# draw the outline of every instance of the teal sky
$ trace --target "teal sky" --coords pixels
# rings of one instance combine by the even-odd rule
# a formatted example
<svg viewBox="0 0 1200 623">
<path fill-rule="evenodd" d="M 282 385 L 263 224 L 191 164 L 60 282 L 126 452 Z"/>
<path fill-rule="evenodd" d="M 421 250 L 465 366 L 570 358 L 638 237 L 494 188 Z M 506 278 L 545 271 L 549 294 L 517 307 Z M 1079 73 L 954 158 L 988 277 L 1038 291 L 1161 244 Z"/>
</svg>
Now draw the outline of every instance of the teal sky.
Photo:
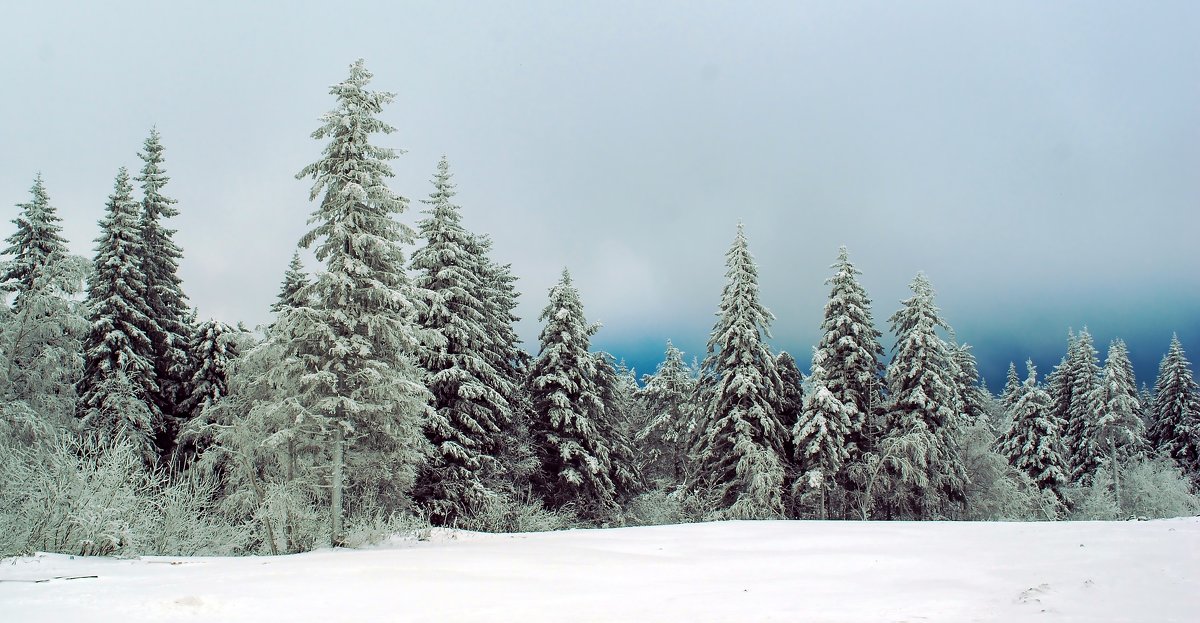
<svg viewBox="0 0 1200 623">
<path fill-rule="evenodd" d="M 380 143 L 409 150 L 396 164 L 395 190 L 413 199 L 425 197 L 437 159 L 446 153 L 455 172 L 467 226 L 494 236 L 497 255 L 521 277 L 523 337 L 534 341 L 546 291 L 565 264 L 574 273 L 590 318 L 605 323 L 596 343 L 648 368 L 668 338 L 695 354 L 704 347 L 723 278 L 723 255 L 741 219 L 760 263 L 763 302 L 777 314 L 776 342 L 806 362 L 827 292 L 823 282 L 839 245 L 847 244 L 883 322 L 896 309 L 916 271 L 927 271 L 960 338 L 976 344 L 988 378 L 999 376 L 1008 360 L 1033 355 L 1046 367 L 1058 360 L 1068 327 L 1090 326 L 1102 347 L 1115 334 L 1129 340 L 1142 379 L 1164 352 L 1172 330 L 1200 358 L 1200 36 L 1200 4 L 1193 2 L 871 2 L 841 3 L 589 2 L 267 3 L 213 2 L 6 2 L 0 9 L 0 68 L 7 84 L 0 108 L 0 206 L 25 201 L 33 175 L 41 170 L 74 249 L 87 256 L 117 167 L 137 167 L 136 153 L 152 124 L 162 132 L 177 217 L 185 289 L 202 316 L 261 323 L 308 215 L 307 184 L 292 177 L 321 150 L 308 136 L 332 102 L 327 90 L 359 56 L 376 75 L 374 87 L 398 93 L 384 117 L 399 129 Z"/>
</svg>

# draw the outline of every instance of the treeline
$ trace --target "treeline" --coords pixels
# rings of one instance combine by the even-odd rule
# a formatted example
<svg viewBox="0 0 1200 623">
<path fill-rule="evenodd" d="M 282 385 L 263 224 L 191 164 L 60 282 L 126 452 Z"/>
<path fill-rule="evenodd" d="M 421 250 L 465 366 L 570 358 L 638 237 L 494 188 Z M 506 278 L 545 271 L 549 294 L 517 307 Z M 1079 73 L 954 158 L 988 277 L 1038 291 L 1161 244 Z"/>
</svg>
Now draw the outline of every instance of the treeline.
<svg viewBox="0 0 1200 623">
<path fill-rule="evenodd" d="M 297 177 L 311 180 L 314 209 L 299 247 L 312 249 L 322 270 L 306 274 L 298 250 L 284 274 L 270 324 L 254 330 L 194 318 L 177 273 L 182 253 L 165 221 L 176 214 L 157 131 L 145 141 L 138 175 L 118 172 L 91 261 L 70 255 L 43 181 L 38 177 L 8 239 L 2 284 L 14 297 L 0 312 L 0 373 L 5 397 L 0 432 L 0 551 L 100 554 L 278 553 L 368 542 L 405 527 L 431 525 L 507 531 L 746 518 L 929 519 L 1051 519 L 1181 515 L 1200 511 L 1193 489 L 1200 476 L 1200 394 L 1179 341 L 1173 339 L 1153 390 L 1138 391 L 1124 343 L 1111 343 L 1103 367 L 1088 331 L 1071 334 L 1063 362 L 1041 384 L 1031 363 L 1023 382 L 1012 365 L 1003 395 L 994 398 L 980 383 L 971 349 L 955 342 L 923 274 L 889 323 L 896 342 L 887 364 L 867 294 L 844 248 L 833 267 L 830 295 L 807 378 L 791 355 L 767 347 L 772 314 L 759 302 L 757 268 L 741 226 L 726 256 L 727 274 L 706 354 L 691 364 L 669 343 L 659 369 L 641 379 L 609 354 L 593 352 L 582 300 L 567 271 L 549 293 L 536 356 L 523 351 L 514 328 L 518 294 L 512 268 L 493 259 L 491 239 L 464 227 L 447 160 L 441 159 L 416 230 L 395 219 L 410 203 L 387 186 L 396 152 L 370 142 L 394 129 L 377 117 L 393 95 L 366 89 L 371 76 L 360 60 L 332 90 L 337 102 L 313 134 L 324 149 Z"/>
</svg>

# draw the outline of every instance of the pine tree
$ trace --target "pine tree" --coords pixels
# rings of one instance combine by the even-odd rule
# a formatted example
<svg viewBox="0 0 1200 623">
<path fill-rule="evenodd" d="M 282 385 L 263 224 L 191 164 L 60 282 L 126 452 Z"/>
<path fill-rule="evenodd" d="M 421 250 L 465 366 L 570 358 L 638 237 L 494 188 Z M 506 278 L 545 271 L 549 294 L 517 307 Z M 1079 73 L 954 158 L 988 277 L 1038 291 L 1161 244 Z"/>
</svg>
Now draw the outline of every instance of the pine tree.
<svg viewBox="0 0 1200 623">
<path fill-rule="evenodd" d="M 963 418 L 962 425 L 970 425 L 987 422 L 989 396 L 980 381 L 976 360 L 968 344 L 950 344 L 950 358 L 951 370 L 955 383 L 955 387 L 959 403 L 959 412 Z"/>
<path fill-rule="evenodd" d="M 1020 396 L 1023 386 L 1018 375 L 1017 369 L 1014 362 L 1010 362 L 1007 373 L 1007 379 L 1000 400 L 1001 404 L 1006 411 L 1010 411 L 1016 403 Z"/>
<path fill-rule="evenodd" d="M 924 438 L 924 447 L 917 446 L 925 456 L 912 462 L 928 466 L 923 482 L 914 483 L 907 511 L 923 518 L 948 511 L 960 504 L 964 497 L 966 474 L 957 447 L 956 436 L 961 423 L 957 410 L 959 399 L 952 368 L 949 347 L 936 332 L 938 328 L 949 329 L 934 303 L 934 290 L 923 273 L 919 273 L 910 286 L 914 295 L 903 302 L 903 307 L 889 319 L 897 339 L 893 360 L 887 371 L 887 381 L 891 400 L 888 415 L 889 436 L 913 435 Z"/>
<path fill-rule="evenodd" d="M 239 354 L 233 328 L 219 321 L 211 319 L 198 325 L 197 329 L 189 348 L 189 358 L 193 362 L 195 370 L 188 384 L 189 394 L 180 404 L 180 426 L 182 430 L 190 420 L 200 417 L 201 413 L 228 393 L 228 379 L 231 363 Z M 204 449 L 182 442 L 174 448 L 174 458 L 178 465 L 187 465 Z"/>
<path fill-rule="evenodd" d="M 396 157 L 396 151 L 369 143 L 370 134 L 394 132 L 394 128 L 376 117 L 395 95 L 365 89 L 372 76 L 361 59 L 351 66 L 349 78 L 329 89 L 338 105 L 322 117 L 322 125 L 311 136 L 328 141 L 320 159 L 302 169 L 297 177 L 315 179 L 309 197 L 320 202 L 308 222 L 315 226 L 300 239 L 303 248 L 316 244 L 315 256 L 325 267 L 298 295 L 313 301 L 313 306 L 295 309 L 294 350 L 309 369 L 301 384 L 301 396 L 323 420 L 331 451 L 331 541 L 341 545 L 343 538 L 343 495 L 349 490 L 352 504 L 368 493 L 387 510 L 402 507 L 427 447 L 420 430 L 430 397 L 414 358 L 425 340 L 437 341 L 415 325 L 417 293 L 405 272 L 404 245 L 413 243 L 413 231 L 392 218 L 407 208 L 407 200 L 389 190 L 385 181 L 394 175 L 388 162 Z M 354 467 L 347 487 L 346 465 Z"/>
<path fill-rule="evenodd" d="M 611 467 L 611 473 L 616 501 L 622 506 L 645 488 L 642 475 L 638 467 L 633 448 L 634 420 L 641 417 L 638 412 L 636 372 L 628 367 L 623 361 L 615 365 L 611 353 L 600 352 L 593 355 L 596 359 L 597 383 L 601 400 L 604 406 L 603 417 L 596 420 L 599 425 L 598 435 L 608 442 Z"/>
<path fill-rule="evenodd" d="M 1073 330 L 1069 329 L 1066 352 L 1058 364 L 1047 378 L 1047 390 L 1052 399 L 1052 411 L 1062 433 L 1064 446 L 1064 456 L 1067 460 L 1069 466 L 1071 449 L 1067 447 L 1066 428 L 1071 407 L 1072 394 L 1071 388 L 1074 383 L 1074 371 L 1072 365 L 1072 358 L 1075 351 L 1076 337 Z"/>
<path fill-rule="evenodd" d="M 1194 475 L 1200 475 L 1200 389 L 1194 379 L 1192 370 L 1177 335 L 1173 335 L 1168 352 L 1161 361 L 1154 391 L 1152 423 L 1148 432 L 1149 442 L 1158 452 L 1175 460 L 1177 464 Z"/>
<path fill-rule="evenodd" d="M 455 194 L 447 159 L 442 157 L 433 180 L 434 190 L 427 201 L 427 217 L 418 224 L 425 244 L 414 252 L 411 265 L 417 273 L 416 286 L 430 296 L 418 317 L 421 326 L 444 337 L 444 346 L 422 353 L 421 364 L 429 373 L 427 385 L 433 395 L 434 414 L 425 431 L 436 452 L 422 471 L 415 494 L 434 522 L 444 526 L 476 513 L 494 493 L 493 481 L 503 469 L 499 457 L 503 430 L 510 428 L 513 413 L 506 397 L 512 394 L 511 380 L 494 366 L 495 360 L 487 355 L 496 341 L 486 325 L 491 320 L 482 297 L 489 286 L 476 240 L 461 224 L 460 207 L 451 202 Z"/>
<path fill-rule="evenodd" d="M 849 415 L 851 411 L 836 398 L 826 384 L 821 351 L 816 351 L 810 377 L 810 392 L 804 397 L 801 413 L 792 430 L 793 445 L 799 477 L 793 486 L 794 491 L 815 490 L 821 493 L 820 519 L 827 518 L 826 493 L 844 465 L 849 461 L 849 454 L 846 448 L 846 441 L 850 433 L 851 422 Z"/>
<path fill-rule="evenodd" d="M 233 342 L 229 338 L 234 329 L 222 322 L 211 319 L 200 324 L 189 350 L 191 359 L 196 362 L 196 370 L 189 383 L 190 393 L 188 397 L 182 404 L 182 411 L 188 418 L 193 417 L 205 408 L 215 402 L 227 393 L 227 377 L 230 361 L 238 356 Z"/>
<path fill-rule="evenodd" d="M 647 419 L 635 437 L 639 447 L 639 454 L 642 458 L 642 469 L 647 476 L 662 482 L 678 483 L 683 480 L 688 467 L 687 444 L 695 427 L 695 415 L 691 401 L 696 382 L 683 362 L 683 353 L 668 340 L 663 361 L 652 375 L 645 375 L 640 400 Z"/>
<path fill-rule="evenodd" d="M 1136 413 L 1139 409 L 1136 397 L 1136 388 L 1126 346 L 1120 339 L 1111 342 L 1100 382 L 1094 387 L 1089 398 L 1093 420 L 1086 443 L 1089 453 L 1098 457 L 1095 463 L 1105 466 L 1113 479 L 1116 499 L 1120 505 L 1120 479 L 1121 465 L 1141 452 L 1144 446 L 1144 433 L 1141 420 Z"/>
<path fill-rule="evenodd" d="M 1100 370 L 1097 352 L 1090 334 L 1085 327 L 1078 335 L 1068 356 L 1070 401 L 1066 417 L 1064 443 L 1071 470 L 1070 475 L 1072 482 L 1087 484 L 1102 462 L 1102 454 L 1091 442 L 1095 435 L 1094 428 L 1097 414 L 1091 398 L 1100 382 Z"/>
<path fill-rule="evenodd" d="M 304 270 L 298 249 L 294 252 L 284 276 L 277 299 L 270 307 L 271 313 L 278 314 L 286 308 L 296 308 L 306 306 L 308 302 L 299 295 L 310 283 L 308 275 Z"/>
<path fill-rule="evenodd" d="M 1058 493 L 1067 482 L 1066 463 L 1064 458 L 1058 424 L 1053 416 L 1051 396 L 1037 384 L 1037 371 L 1032 361 L 1027 361 L 1028 375 L 1022 390 L 1015 393 L 1017 399 L 1010 410 L 1013 414 L 1012 426 L 999 441 L 999 451 L 1004 454 L 1012 465 L 1026 474 L 1042 489 Z"/>
<path fill-rule="evenodd" d="M 785 468 L 784 441 L 786 434 L 779 420 L 778 407 L 783 384 L 763 336 L 770 337 L 769 324 L 774 316 L 759 302 L 757 268 L 749 249 L 743 226 L 739 224 L 735 241 L 726 255 L 727 272 L 716 324 L 711 334 L 704 364 L 704 375 L 712 379 L 711 400 L 699 440 L 697 486 L 712 493 L 717 514 L 733 518 L 754 518 L 777 517 L 782 513 L 782 488 Z"/>
<path fill-rule="evenodd" d="M 12 244 L 5 252 L 12 257 L 5 265 L 9 288 L 18 293 L 13 309 L 0 308 L 0 434 L 8 427 L 11 436 L 23 445 L 32 445 L 37 437 L 56 429 L 72 428 L 76 406 L 75 388 L 83 367 L 81 339 L 87 334 L 88 324 L 79 295 L 84 289 L 91 262 L 84 258 L 68 254 L 58 231 L 58 218 L 49 204 L 39 177 L 35 182 L 32 202 L 22 205 L 22 214 L 14 221 L 18 231 L 7 240 Z"/>
<path fill-rule="evenodd" d="M 599 327 L 587 324 L 578 292 L 572 283 L 569 272 L 564 269 L 561 279 L 549 292 L 549 301 L 538 319 L 546 323 L 540 335 L 540 349 L 530 368 L 528 380 L 534 415 L 531 425 L 535 450 L 541 467 L 533 482 L 550 508 L 574 507 L 580 516 L 592 520 L 603 520 L 617 511 L 617 484 L 614 480 L 614 466 L 609 440 L 604 433 L 611 429 L 607 424 L 598 364 L 601 360 L 589 352 L 591 337 Z"/>
<path fill-rule="evenodd" d="M 829 299 L 825 306 L 820 339 L 814 357 L 819 353 L 823 361 L 827 388 L 839 402 L 850 410 L 851 428 L 847 448 L 852 460 L 872 447 L 872 419 L 882 399 L 883 350 L 880 341 L 881 334 L 875 327 L 871 312 L 871 301 L 856 277 L 862 273 L 849 261 L 846 247 L 840 247 L 838 260 L 831 266 L 836 273 L 824 282 L 831 287 Z"/>
<path fill-rule="evenodd" d="M 502 430 L 501 461 L 505 468 L 511 495 L 519 495 L 527 490 L 529 479 L 538 467 L 528 426 L 533 417 L 532 404 L 525 382 L 532 356 L 523 349 L 521 339 L 516 331 L 518 295 L 510 265 L 497 263 L 491 258 L 492 242 L 487 236 L 477 235 L 473 237 L 474 248 L 473 253 L 482 259 L 480 264 L 482 289 L 479 294 L 485 319 L 484 326 L 490 342 L 484 353 L 493 366 L 507 381 L 508 392 L 504 397 L 513 413 L 508 429 Z"/>
<path fill-rule="evenodd" d="M 89 281 L 87 300 L 91 327 L 84 341 L 85 365 L 78 391 L 80 398 L 78 410 L 86 427 L 103 437 L 127 439 L 150 462 L 158 455 L 154 437 L 167 426 L 153 399 L 158 390 L 152 357 L 153 350 L 151 339 L 142 328 L 148 324 L 151 311 L 143 295 L 146 290 L 144 273 L 141 266 L 143 251 L 137 204 L 133 199 L 127 171 L 121 168 L 106 207 L 106 215 L 100 223 L 101 235 L 97 240 L 95 270 Z"/>
<path fill-rule="evenodd" d="M 782 391 L 778 410 L 780 422 L 787 434 L 785 438 L 785 457 L 790 458 L 795 456 L 791 433 L 800 417 L 804 402 L 803 384 L 804 380 L 795 360 L 787 351 L 781 351 L 776 357 L 775 364 L 782 383 Z"/>
<path fill-rule="evenodd" d="M 61 219 L 50 201 L 40 174 L 37 174 L 30 192 L 32 197 L 29 202 L 16 205 L 22 212 L 12 221 L 16 226 L 16 230 L 6 241 L 9 246 L 2 252 L 11 258 L 5 263 L 0 281 L 4 290 L 16 293 L 14 307 L 20 309 L 23 295 L 33 288 L 40 271 L 50 263 L 52 257 L 66 258 L 69 254 L 66 242 L 61 235 Z"/>
<path fill-rule="evenodd" d="M 149 309 L 148 320 L 141 328 L 152 340 L 157 391 L 153 397 L 157 411 L 163 414 L 164 428 L 156 431 L 156 442 L 161 453 L 168 452 L 173 446 L 178 418 L 185 415 L 179 406 L 187 397 L 187 381 L 189 377 L 187 350 L 194 329 L 187 321 L 189 313 L 178 272 L 182 252 L 173 240 L 174 231 L 165 227 L 162 221 L 178 215 L 174 200 L 161 192 L 170 179 L 162 168 L 164 151 L 157 129 L 152 129 L 139 156 L 144 163 L 139 176 L 133 178 L 140 183 L 143 194 L 141 220 L 142 248 L 141 267 L 145 277 L 143 296 Z"/>
</svg>

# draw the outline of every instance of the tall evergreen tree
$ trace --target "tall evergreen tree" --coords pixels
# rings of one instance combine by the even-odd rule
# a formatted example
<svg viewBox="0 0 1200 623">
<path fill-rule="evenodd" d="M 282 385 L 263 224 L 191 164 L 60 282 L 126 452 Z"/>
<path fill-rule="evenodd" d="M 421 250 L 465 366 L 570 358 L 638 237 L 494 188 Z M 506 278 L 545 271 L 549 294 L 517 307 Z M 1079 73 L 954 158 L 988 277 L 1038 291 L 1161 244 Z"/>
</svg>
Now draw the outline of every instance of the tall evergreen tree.
<svg viewBox="0 0 1200 623">
<path fill-rule="evenodd" d="M 616 501 L 622 505 L 644 489 L 643 477 L 638 467 L 633 447 L 634 421 L 644 419 L 637 413 L 640 406 L 637 400 L 638 388 L 634 371 L 622 361 L 614 366 L 612 354 L 600 352 L 593 355 L 596 359 L 597 384 L 604 407 L 603 417 L 597 421 L 602 426 L 598 432 L 608 441 L 612 477 Z"/>
<path fill-rule="evenodd" d="M 804 406 L 803 377 L 793 356 L 785 351 L 781 351 L 776 357 L 775 364 L 782 383 L 782 391 L 778 410 L 780 422 L 786 432 L 785 439 L 785 457 L 790 459 L 796 456 L 791 433 L 794 429 Z"/>
<path fill-rule="evenodd" d="M 810 392 L 804 397 L 801 413 L 793 427 L 792 434 L 798 477 L 793 489 L 797 491 L 812 490 L 819 491 L 821 495 L 821 519 L 827 517 L 826 493 L 844 465 L 850 459 L 846 444 L 851 425 L 849 414 L 851 410 L 841 403 L 827 387 L 821 352 L 816 351 L 810 377 Z"/>
<path fill-rule="evenodd" d="M 230 363 L 238 354 L 234 342 L 230 339 L 233 328 L 220 321 L 210 319 L 200 324 L 189 350 L 191 359 L 196 363 L 196 370 L 189 384 L 190 393 L 187 399 L 181 404 L 183 414 L 189 419 L 208 406 L 215 402 L 227 393 L 227 376 Z"/>
<path fill-rule="evenodd" d="M 831 286 L 829 299 L 824 308 L 824 316 L 821 327 L 822 335 L 814 353 L 822 358 L 826 386 L 836 399 L 849 410 L 851 425 L 847 448 L 852 459 L 871 448 L 873 434 L 871 421 L 882 402 L 883 349 L 880 343 L 881 334 L 875 327 L 871 312 L 871 302 L 857 277 L 862 273 L 849 261 L 846 247 L 840 247 L 838 260 L 831 266 L 835 272 L 825 283 Z"/>
<path fill-rule="evenodd" d="M 189 357 L 193 364 L 194 372 L 188 384 L 189 395 L 180 403 L 180 431 L 186 429 L 189 421 L 201 416 L 202 412 L 228 394 L 228 379 L 232 362 L 239 354 L 235 329 L 219 321 L 211 319 L 199 324 L 189 348 Z M 180 436 L 173 451 L 173 458 L 178 466 L 186 466 L 205 448 L 196 446 L 194 442 L 186 440 Z"/>
<path fill-rule="evenodd" d="M 21 211 L 13 221 L 17 230 L 5 240 L 9 245 L 2 253 L 10 258 L 4 265 L 0 281 L 4 290 L 17 293 L 13 306 L 20 309 L 23 295 L 34 287 L 34 283 L 42 269 L 48 265 L 53 257 L 66 258 L 69 254 L 65 240 L 61 235 L 61 220 L 55 207 L 51 204 L 43 182 L 42 176 L 38 173 L 30 190 L 31 201 L 16 205 Z"/>
<path fill-rule="evenodd" d="M 1090 334 L 1085 327 L 1075 339 L 1072 351 L 1068 353 L 1068 365 L 1070 369 L 1069 408 L 1066 414 L 1066 424 L 1064 440 L 1071 470 L 1070 475 L 1073 482 L 1088 483 L 1102 461 L 1102 456 L 1090 441 L 1095 437 L 1094 429 L 1097 415 L 1092 397 L 1100 381 L 1100 371 L 1098 355 Z"/>
<path fill-rule="evenodd" d="M 179 407 L 187 398 L 187 383 L 189 376 L 187 349 L 194 329 L 188 321 L 189 311 L 177 270 L 183 253 L 173 239 L 175 231 L 166 227 L 162 221 L 178 215 L 175 200 L 162 193 L 169 179 L 163 168 L 163 149 L 157 129 L 152 129 L 139 156 L 143 163 L 140 175 L 133 178 L 140 183 L 143 195 L 140 228 L 143 241 L 141 267 L 145 277 L 143 296 L 149 309 L 147 321 L 142 328 L 152 341 L 157 390 L 153 397 L 157 411 L 163 414 L 164 429 L 157 431 L 156 442 L 161 453 L 169 451 L 174 444 L 177 419 L 186 415 Z"/>
<path fill-rule="evenodd" d="M 645 375 L 640 399 L 647 418 L 635 437 L 642 459 L 642 469 L 647 476 L 663 482 L 678 483 L 684 478 L 688 466 L 687 443 L 695 427 L 695 414 L 691 400 L 696 382 L 683 361 L 683 353 L 668 340 L 663 361 L 652 375 Z"/>
<path fill-rule="evenodd" d="M 349 490 L 352 504 L 367 494 L 386 508 L 401 508 L 427 448 L 421 430 L 430 397 L 414 358 L 428 337 L 416 324 L 416 291 L 407 275 L 403 245 L 413 243 L 413 231 L 392 218 L 407 209 L 407 200 L 391 191 L 385 182 L 394 174 L 388 162 L 396 158 L 396 151 L 371 144 L 370 135 L 395 131 L 376 116 L 395 95 L 366 89 L 372 76 L 361 59 L 351 66 L 348 79 L 330 88 L 338 103 L 323 118 L 312 138 L 328 140 L 320 159 L 302 169 L 297 178 L 314 178 L 310 199 L 320 201 L 309 221 L 314 227 L 301 238 L 301 246 L 316 245 L 315 256 L 325 267 L 299 294 L 314 304 L 294 310 L 294 350 L 310 371 L 301 379 L 301 396 L 324 421 L 331 454 L 331 539 L 334 546 L 343 543 L 344 494 Z M 347 488 L 346 465 L 353 467 Z"/>
<path fill-rule="evenodd" d="M 461 225 L 460 207 L 451 202 L 455 193 L 447 160 L 443 156 L 433 180 L 434 190 L 425 204 L 429 206 L 419 226 L 424 245 L 414 252 L 411 265 L 417 273 L 416 286 L 430 295 L 417 318 L 423 327 L 444 337 L 444 345 L 422 353 L 421 364 L 429 373 L 427 385 L 433 395 L 434 414 L 425 431 L 436 451 L 422 471 L 415 494 L 435 523 L 446 525 L 477 512 L 496 489 L 491 482 L 503 471 L 499 459 L 503 430 L 509 428 L 513 415 L 507 397 L 512 394 L 511 380 L 495 367 L 495 359 L 488 356 L 496 340 L 486 325 L 491 321 L 483 297 L 489 287 L 478 245 L 472 235 Z"/>
<path fill-rule="evenodd" d="M 1178 336 L 1173 334 L 1168 352 L 1161 361 L 1154 391 L 1152 423 L 1148 432 L 1148 438 L 1152 447 L 1162 454 L 1172 457 L 1181 467 L 1200 477 L 1200 389 L 1194 379 L 1190 365 Z"/>
<path fill-rule="evenodd" d="M 17 205 L 22 211 L 15 220 L 16 231 L 8 240 L 10 245 L 4 252 L 9 258 L 3 266 L 5 288 L 17 293 L 13 310 L 0 309 L 0 416 L 10 427 L 23 429 L 20 434 L 26 442 L 32 442 L 34 430 L 45 430 L 41 425 L 68 427 L 75 413 L 75 387 L 82 370 L 82 340 L 88 327 L 82 303 L 78 299 L 91 267 L 90 261 L 69 254 L 60 233 L 59 218 L 50 203 L 40 176 L 35 179 L 30 202 Z"/>
<path fill-rule="evenodd" d="M 1051 398 L 1051 414 L 1058 427 L 1068 482 L 1072 479 L 1073 444 L 1068 431 L 1072 406 L 1072 387 L 1075 382 L 1074 358 L 1077 339 L 1074 330 L 1069 328 L 1066 351 L 1059 363 L 1047 377 L 1046 389 Z"/>
<path fill-rule="evenodd" d="M 561 279 L 549 292 L 549 302 L 538 319 L 546 323 L 540 335 L 540 349 L 530 368 L 528 379 L 534 415 L 531 425 L 535 450 L 541 467 L 533 482 L 549 506 L 556 509 L 572 505 L 582 517 L 595 520 L 607 518 L 617 511 L 618 486 L 614 479 L 614 462 L 607 434 L 613 429 L 608 422 L 598 366 L 601 360 L 589 352 L 591 337 L 599 327 L 586 323 L 581 300 L 568 272 L 564 269 Z"/>
<path fill-rule="evenodd" d="M 84 341 L 85 365 L 78 392 L 80 396 L 78 410 L 87 428 L 104 437 L 126 439 L 136 447 L 148 462 L 158 454 L 154 438 L 167 426 L 153 399 L 158 390 L 153 362 L 151 337 L 142 329 L 149 323 L 150 307 L 142 294 L 147 290 L 140 260 L 144 257 L 138 210 L 126 170 L 122 168 L 118 174 L 106 207 L 106 216 L 100 221 L 101 234 L 97 241 L 94 273 L 89 280 L 87 300 L 91 327 Z"/>
<path fill-rule="evenodd" d="M 890 405 L 888 416 L 889 435 L 923 435 L 923 459 L 913 462 L 928 466 L 925 478 L 913 487 L 907 510 L 922 518 L 947 513 L 962 503 L 966 482 L 965 468 L 959 455 L 956 436 L 961 424 L 957 408 L 959 401 L 948 344 L 937 334 L 937 328 L 949 329 L 934 302 L 934 290 L 925 275 L 920 272 L 910 286 L 914 294 L 890 319 L 897 340 L 894 357 L 887 371 Z"/>
<path fill-rule="evenodd" d="M 711 398 L 697 448 L 698 486 L 711 491 L 719 515 L 738 518 L 775 517 L 782 513 L 782 487 L 785 474 L 784 439 L 786 435 L 777 411 L 782 390 L 782 382 L 764 337 L 770 337 L 769 324 L 774 316 L 759 302 L 757 267 L 750 252 L 743 226 L 739 224 L 734 242 L 726 255 L 727 272 L 716 324 L 711 334 L 704 364 L 704 374 L 712 378 Z"/>
<path fill-rule="evenodd" d="M 1099 457 L 1096 462 L 1107 467 L 1113 480 L 1118 505 L 1120 501 L 1120 481 L 1121 465 L 1144 449 L 1144 432 L 1141 419 L 1137 414 L 1139 408 L 1136 396 L 1136 388 L 1126 346 L 1120 339 L 1111 342 L 1100 382 L 1094 388 L 1089 398 L 1094 419 L 1090 429 L 1090 436 L 1086 441 L 1089 454 Z"/>
<path fill-rule="evenodd" d="M 1005 410 L 1011 410 L 1019 398 L 1023 386 L 1018 375 L 1017 369 L 1014 362 L 1010 362 L 1007 373 L 1006 383 L 1002 392 L 1000 401 Z"/>
<path fill-rule="evenodd" d="M 981 383 L 977 367 L 977 363 L 969 345 L 951 343 L 949 360 L 959 404 L 958 408 L 963 420 L 962 424 L 967 425 L 987 422 L 989 396 Z"/>
<path fill-rule="evenodd" d="M 1037 384 L 1037 371 L 1032 361 L 1027 361 L 1028 375 L 1022 390 L 1016 393 L 1017 399 L 1010 410 L 1013 414 L 1011 428 L 999 439 L 999 450 L 1013 466 L 1025 473 L 1042 489 L 1058 493 L 1067 481 L 1067 468 L 1063 453 L 1058 424 L 1052 413 L 1052 402 L 1049 394 Z"/>
</svg>

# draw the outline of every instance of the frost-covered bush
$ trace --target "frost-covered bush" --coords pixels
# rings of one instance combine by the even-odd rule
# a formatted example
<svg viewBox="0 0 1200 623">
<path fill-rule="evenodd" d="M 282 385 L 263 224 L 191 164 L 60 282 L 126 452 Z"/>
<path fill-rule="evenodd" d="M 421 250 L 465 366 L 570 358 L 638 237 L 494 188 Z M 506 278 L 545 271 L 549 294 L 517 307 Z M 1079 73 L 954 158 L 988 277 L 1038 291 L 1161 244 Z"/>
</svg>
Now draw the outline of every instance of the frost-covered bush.
<svg viewBox="0 0 1200 623">
<path fill-rule="evenodd" d="M 689 495 L 685 490 L 656 489 L 637 496 L 630 501 L 625 510 L 625 523 L 637 526 L 645 526 L 690 523 L 702 520 L 705 513 L 694 496 Z"/>
<path fill-rule="evenodd" d="M 1007 459 L 995 450 L 995 436 L 986 424 L 978 424 L 965 429 L 960 439 L 960 452 L 968 478 L 965 493 L 966 498 L 963 518 L 969 520 L 998 521 L 1049 520 L 1058 519 L 1063 509 L 1054 491 L 1039 489 L 1027 475 L 1010 465 Z"/>
<path fill-rule="evenodd" d="M 516 496 L 509 494 L 498 494 L 490 497 L 482 504 L 477 507 L 476 512 L 459 520 L 456 527 L 468 530 L 497 533 L 540 532 L 568 529 L 579 525 L 579 520 L 571 511 L 569 506 L 553 510 L 545 508 L 541 501 L 529 496 Z"/>
<path fill-rule="evenodd" d="M 245 540 L 243 528 L 223 522 L 210 510 L 214 491 L 210 482 L 195 480 L 171 480 L 163 472 L 147 470 L 140 452 L 128 444 L 107 444 L 92 436 L 82 437 L 63 432 L 48 444 L 23 449 L 11 448 L 0 457 L 0 553 L 17 554 L 46 551 L 85 555 L 193 554 L 225 554 L 239 552 Z"/>
<path fill-rule="evenodd" d="M 1118 520 L 1133 517 L 1150 519 L 1200 515 L 1200 501 L 1187 478 L 1183 476 L 1172 461 L 1161 459 L 1141 459 L 1122 467 L 1115 482 L 1111 470 L 1106 468 L 1099 469 L 1089 486 L 1068 488 L 1064 493 L 1072 510 L 1069 518 L 1077 520 Z"/>
<path fill-rule="evenodd" d="M 353 548 L 362 548 L 380 544 L 394 537 L 414 537 L 421 541 L 427 539 L 431 528 L 428 523 L 411 515 L 399 513 L 387 513 L 377 507 L 350 514 L 347 518 L 346 531 L 343 546 Z"/>
</svg>

